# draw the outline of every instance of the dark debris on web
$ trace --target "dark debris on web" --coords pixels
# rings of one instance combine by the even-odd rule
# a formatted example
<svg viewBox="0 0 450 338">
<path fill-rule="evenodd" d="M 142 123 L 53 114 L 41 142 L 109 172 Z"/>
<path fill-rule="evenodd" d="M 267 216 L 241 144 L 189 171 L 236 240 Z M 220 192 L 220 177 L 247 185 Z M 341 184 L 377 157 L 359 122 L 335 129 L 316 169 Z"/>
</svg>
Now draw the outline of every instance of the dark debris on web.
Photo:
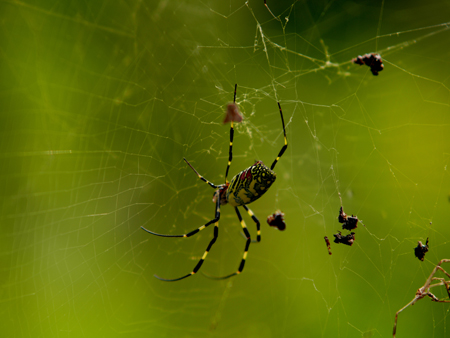
<svg viewBox="0 0 450 338">
<path fill-rule="evenodd" d="M 342 205 L 339 210 L 338 222 L 342 224 L 342 229 L 349 231 L 356 229 L 359 220 L 356 216 L 352 215 L 353 216 L 348 216 L 344 211 Z M 350 232 L 346 235 L 343 235 L 341 231 L 337 231 L 339 233 L 333 234 L 334 238 L 334 243 L 339 244 L 344 244 L 350 246 L 352 246 L 355 240 L 355 232 Z M 331 248 L 330 241 L 326 235 L 324 238 L 327 246 L 329 255 L 331 255 Z"/>
<path fill-rule="evenodd" d="M 351 246 L 354 242 L 355 238 L 355 233 L 353 232 L 347 235 L 342 235 L 340 231 L 338 233 L 333 235 L 335 238 L 334 242 L 338 244 L 340 243 Z"/>
<path fill-rule="evenodd" d="M 425 254 L 427 253 L 429 249 L 428 242 L 429 242 L 427 237 L 426 243 L 425 245 L 420 241 L 418 241 L 418 246 L 414 248 L 414 251 L 415 255 L 419 260 L 424 261 Z"/>
<path fill-rule="evenodd" d="M 279 210 L 276 211 L 276 212 L 271 215 L 270 214 L 267 218 L 267 222 L 270 226 L 278 228 L 278 230 L 282 231 L 286 229 L 286 225 L 284 219 L 284 213 Z"/>
<path fill-rule="evenodd" d="M 357 217 L 353 215 L 351 216 L 347 216 L 347 214 L 343 211 L 343 207 L 341 206 L 338 218 L 338 220 L 341 224 L 342 222 L 342 229 L 346 230 L 350 230 L 349 231 L 357 228 L 358 219 Z"/>
<path fill-rule="evenodd" d="M 362 56 L 361 55 L 353 59 L 352 60 L 353 63 L 360 65 L 366 65 L 370 68 L 373 75 L 377 76 L 384 68 L 384 67 L 381 56 L 378 54 L 373 53 L 369 53 Z"/>
</svg>

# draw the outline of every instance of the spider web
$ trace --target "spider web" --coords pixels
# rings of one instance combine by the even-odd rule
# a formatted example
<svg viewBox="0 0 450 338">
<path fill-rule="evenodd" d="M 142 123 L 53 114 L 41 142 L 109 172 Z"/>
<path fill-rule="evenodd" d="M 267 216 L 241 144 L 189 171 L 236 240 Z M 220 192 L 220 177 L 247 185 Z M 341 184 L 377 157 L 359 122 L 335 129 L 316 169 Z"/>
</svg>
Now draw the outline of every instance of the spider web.
<svg viewBox="0 0 450 338">
<path fill-rule="evenodd" d="M 278 337 L 390 337 L 396 311 L 411 300 L 440 259 L 449 258 L 450 122 L 449 2 L 347 1 L 268 1 L 269 11 L 262 1 L 143 1 L 139 2 L 13 1 L 1 2 L 1 151 L 2 231 L 0 236 L 2 332 L 7 337 L 203 337 L 207 336 Z M 261 199 L 249 205 L 261 222 L 263 241 L 251 245 L 243 275 L 223 281 L 212 281 L 199 274 L 177 283 L 163 283 L 152 276 L 175 278 L 191 272 L 212 238 L 212 226 L 188 239 L 154 237 L 140 230 L 141 225 L 158 233 L 183 234 L 214 218 L 213 191 L 184 164 L 183 156 L 208 180 L 222 184 L 228 158 L 229 126 L 222 124 L 226 103 L 232 101 L 234 84 L 244 121 L 236 126 L 230 176 L 261 160 L 270 165 L 284 144 L 277 103 L 283 108 L 289 147 L 275 168 L 278 180 Z M 218 238 L 200 271 L 213 275 L 226 275 L 237 270 L 246 243 L 233 208 L 223 205 Z M 448 305 L 424 300 L 400 313 L 396 337 L 448 337 Z M 353 247 L 332 243 L 329 256 L 323 236 L 330 238 L 342 228 L 337 218 L 341 204 L 347 214 L 360 218 Z M 373 52 L 381 55 L 385 69 L 374 77 L 368 67 L 352 64 L 353 57 Z M 284 211 L 287 228 L 283 233 L 267 226 L 266 217 L 278 209 Z M 413 247 L 429 238 L 430 249 L 423 263 L 414 257 Z M 250 232 L 256 238 L 255 224 L 242 212 Z M 445 289 L 434 289 L 436 297 L 446 297 Z"/>
</svg>

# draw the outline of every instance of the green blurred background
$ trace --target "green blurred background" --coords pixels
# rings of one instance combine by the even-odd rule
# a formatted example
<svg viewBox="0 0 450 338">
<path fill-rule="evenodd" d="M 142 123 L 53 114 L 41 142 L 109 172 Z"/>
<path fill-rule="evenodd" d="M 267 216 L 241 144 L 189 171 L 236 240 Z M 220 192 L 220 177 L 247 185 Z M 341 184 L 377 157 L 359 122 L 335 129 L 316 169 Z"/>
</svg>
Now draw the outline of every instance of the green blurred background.
<svg viewBox="0 0 450 338">
<path fill-rule="evenodd" d="M 450 60 L 449 1 L 267 1 L 273 16 L 260 0 L 195 1 L 10 1 L 0 1 L 0 101 L 1 135 L 0 330 L 3 337 L 315 337 L 391 337 L 395 312 L 411 300 L 440 258 L 449 258 Z M 222 124 L 226 103 L 232 100 L 234 84 L 238 82 L 237 101 L 245 118 L 236 128 L 231 176 L 251 165 L 256 158 L 270 165 L 283 144 L 277 101 L 282 104 L 290 147 L 275 168 L 279 178 L 266 195 L 250 206 L 262 224 L 262 242 L 251 245 L 244 274 L 228 280 L 212 281 L 199 274 L 173 284 L 154 279 L 153 273 L 171 279 L 190 273 L 212 237 L 212 227 L 188 239 L 153 237 L 140 229 L 140 225 L 160 233 L 183 234 L 214 218 L 213 190 L 198 179 L 182 160 L 185 156 L 203 176 L 217 184 L 223 183 L 228 154 L 229 126 Z M 218 238 L 200 271 L 222 276 L 237 270 L 245 245 L 236 215 L 230 206 L 223 206 Z M 423 300 L 399 315 L 398 337 L 448 337 L 449 305 Z M 337 218 L 342 199 L 343 210 L 360 218 L 353 247 L 332 244 L 330 257 L 323 236 L 332 237 L 340 228 Z M 366 66 L 352 65 L 351 58 L 374 51 L 382 55 L 385 68 L 376 78 Z M 266 217 L 277 209 L 283 210 L 288 228 L 282 233 L 266 225 Z M 413 248 L 428 237 L 431 245 L 423 263 L 414 257 Z M 254 238 L 257 231 L 247 214 L 243 215 Z M 437 297 L 446 297 L 444 288 L 435 289 Z"/>
</svg>

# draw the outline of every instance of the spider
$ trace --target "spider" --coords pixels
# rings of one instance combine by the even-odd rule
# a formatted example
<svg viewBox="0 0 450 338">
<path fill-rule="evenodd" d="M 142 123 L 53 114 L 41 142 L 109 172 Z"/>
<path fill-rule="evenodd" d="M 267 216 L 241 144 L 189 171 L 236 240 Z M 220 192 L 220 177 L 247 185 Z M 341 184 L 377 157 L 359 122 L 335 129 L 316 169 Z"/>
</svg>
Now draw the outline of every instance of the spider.
<svg viewBox="0 0 450 338">
<path fill-rule="evenodd" d="M 276 165 L 288 146 L 283 115 L 280 104 L 278 101 L 278 106 L 281 118 L 284 136 L 284 144 L 270 168 L 264 165 L 262 161 L 256 161 L 256 163 L 237 174 L 228 182 L 228 174 L 232 160 L 232 151 L 234 131 L 233 124 L 233 119 L 231 119 L 229 154 L 228 162 L 225 174 L 225 183 L 220 185 L 216 185 L 209 181 L 199 174 L 189 162 L 184 157 L 184 160 L 200 179 L 216 190 L 213 196 L 213 201 L 216 205 L 215 210 L 215 217 L 207 223 L 192 231 L 181 235 L 169 235 L 156 233 L 145 228 L 141 227 L 145 231 L 153 235 L 164 237 L 190 237 L 214 223 L 214 235 L 206 249 L 202 257 L 191 272 L 178 278 L 172 279 L 167 279 L 154 275 L 157 279 L 170 282 L 182 280 L 193 275 L 198 272 L 211 248 L 218 238 L 218 227 L 220 216 L 220 206 L 227 204 L 233 206 L 243 229 L 246 238 L 246 242 L 243 256 L 237 271 L 228 275 L 221 277 L 216 277 L 206 276 L 215 279 L 225 279 L 239 274 L 243 271 L 246 260 L 251 238 L 250 234 L 240 213 L 238 207 L 242 206 L 256 224 L 257 232 L 257 242 L 261 241 L 260 223 L 256 216 L 246 205 L 260 198 L 270 187 L 274 182 L 276 178 L 276 174 L 273 170 Z M 237 83 L 234 92 L 234 104 L 236 99 Z"/>
<path fill-rule="evenodd" d="M 441 266 L 444 263 L 449 263 L 450 259 L 442 259 L 435 267 L 423 286 L 418 289 L 414 298 L 414 299 L 407 304 L 396 312 L 393 333 L 393 337 L 395 338 L 396 331 L 397 325 L 398 314 L 411 305 L 413 305 L 419 300 L 426 296 L 430 297 L 432 301 L 446 303 L 450 303 L 450 280 L 446 281 L 445 278 L 434 277 L 435 273 L 440 270 L 446 275 L 450 278 L 450 274 L 445 271 Z M 439 299 L 432 293 L 430 291 L 431 288 L 437 286 L 441 286 L 441 284 L 445 286 L 449 299 Z M 432 281 L 439 281 L 436 283 L 431 285 Z"/>
</svg>

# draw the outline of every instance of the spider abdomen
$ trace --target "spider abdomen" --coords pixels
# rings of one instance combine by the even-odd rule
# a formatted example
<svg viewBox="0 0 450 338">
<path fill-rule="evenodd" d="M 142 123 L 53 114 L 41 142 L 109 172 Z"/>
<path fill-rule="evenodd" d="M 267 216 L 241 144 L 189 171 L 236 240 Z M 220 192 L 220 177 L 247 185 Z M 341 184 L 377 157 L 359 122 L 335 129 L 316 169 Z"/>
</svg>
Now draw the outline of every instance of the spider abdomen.
<svg viewBox="0 0 450 338">
<path fill-rule="evenodd" d="M 257 161 L 255 164 L 244 170 L 233 177 L 228 188 L 226 197 L 229 204 L 233 206 L 240 206 L 248 204 L 260 198 L 270 187 L 276 179 L 276 173 L 271 170 L 260 161 Z"/>
</svg>

